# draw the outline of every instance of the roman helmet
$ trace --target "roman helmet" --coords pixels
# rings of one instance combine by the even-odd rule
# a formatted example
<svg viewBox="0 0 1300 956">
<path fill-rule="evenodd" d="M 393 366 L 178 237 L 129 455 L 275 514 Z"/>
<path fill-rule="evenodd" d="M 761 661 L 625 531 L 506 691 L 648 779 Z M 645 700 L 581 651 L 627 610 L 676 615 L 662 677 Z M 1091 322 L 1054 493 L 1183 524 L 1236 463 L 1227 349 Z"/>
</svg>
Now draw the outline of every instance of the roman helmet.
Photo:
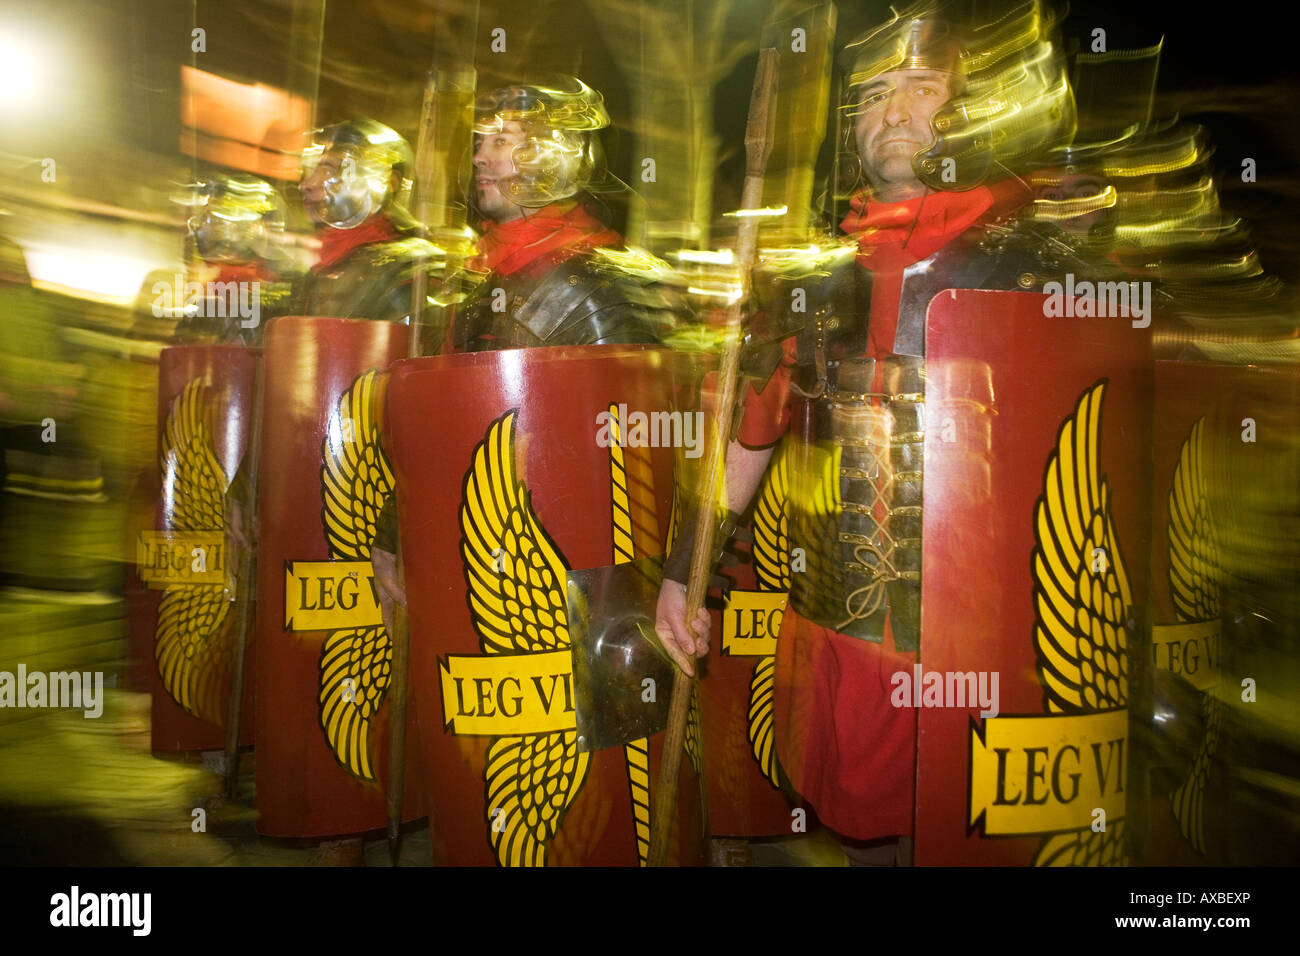
<svg viewBox="0 0 1300 956">
<path fill-rule="evenodd" d="M 515 85 L 499 88 L 478 98 L 474 134 L 479 137 L 500 131 L 508 121 L 519 122 L 528 137 L 513 149 L 512 157 L 516 173 L 498 183 L 503 194 L 521 207 L 537 208 L 573 196 L 606 178 L 605 161 L 597 132 L 611 124 L 602 95 L 574 77 L 563 77 L 549 85 Z"/>
<path fill-rule="evenodd" d="M 209 262 L 247 263 L 267 256 L 274 235 L 284 230 L 285 202 L 271 185 L 260 178 L 244 175 L 218 176 L 192 186 L 189 196 L 182 201 L 192 209 L 188 224 L 200 257 Z"/>
<path fill-rule="evenodd" d="M 864 180 L 853 134 L 855 118 L 861 112 L 861 87 L 879 74 L 902 69 L 933 69 L 952 76 L 952 97 L 931 119 L 933 142 L 915 155 L 911 164 L 918 179 L 931 189 L 960 192 L 982 184 L 996 163 L 1004 166 L 1028 158 L 1057 143 L 1068 142 L 1074 132 L 1074 102 L 1058 46 L 1052 40 L 1056 22 L 1042 14 L 1038 0 L 1030 0 L 996 21 L 972 27 L 962 26 L 943 16 L 936 4 L 916 5 L 846 45 L 841 63 L 845 70 L 839 187 L 842 195 L 860 186 Z"/>
<path fill-rule="evenodd" d="M 328 126 L 314 133 L 311 144 L 303 153 L 303 183 L 312 176 L 319 164 L 328 157 L 338 158 L 337 168 L 331 167 L 323 183 L 325 194 L 324 209 L 317 213 L 319 220 L 336 229 L 353 229 L 379 211 L 395 210 L 403 221 L 407 218 L 404 202 L 410 187 L 414 161 L 411 147 L 403 137 L 391 128 L 370 119 L 359 119 Z M 400 185 L 393 185 L 393 172 L 400 174 Z"/>
</svg>

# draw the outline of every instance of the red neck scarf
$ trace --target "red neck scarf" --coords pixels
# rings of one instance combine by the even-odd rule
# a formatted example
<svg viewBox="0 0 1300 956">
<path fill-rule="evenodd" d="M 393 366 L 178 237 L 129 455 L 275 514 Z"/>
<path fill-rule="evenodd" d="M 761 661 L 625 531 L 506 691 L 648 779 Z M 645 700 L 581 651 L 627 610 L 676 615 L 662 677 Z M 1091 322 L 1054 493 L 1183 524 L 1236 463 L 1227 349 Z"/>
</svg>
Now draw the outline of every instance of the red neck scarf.
<svg viewBox="0 0 1300 956">
<path fill-rule="evenodd" d="M 872 273 L 872 293 L 868 327 L 868 354 L 876 357 L 891 354 L 898 323 L 903 269 L 932 255 L 979 221 L 991 210 L 1005 211 L 1024 199 L 1024 189 L 1013 182 L 1013 187 L 981 186 L 966 192 L 929 192 L 918 198 L 889 203 L 872 200 L 867 193 L 859 193 L 850 201 L 851 211 L 841 223 L 842 228 L 858 240 L 857 262 Z"/>
<path fill-rule="evenodd" d="M 556 203 L 544 207 L 529 215 L 504 223 L 489 222 L 478 244 L 478 254 L 470 262 L 471 268 L 481 271 L 489 271 L 508 276 L 532 267 L 531 271 L 542 271 L 586 249 L 621 245 L 622 237 L 591 215 L 582 205 L 576 204 L 566 209 L 564 204 Z"/>
<path fill-rule="evenodd" d="M 388 217 L 382 213 L 378 213 L 352 229 L 339 229 L 326 227 L 321 235 L 321 251 L 318 263 L 313 267 L 313 271 L 320 272 L 331 268 L 346 257 L 356 248 L 376 242 L 395 239 L 401 235 Z"/>
<path fill-rule="evenodd" d="M 851 211 L 840 224 L 845 232 L 856 237 L 859 245 L 858 262 L 874 272 L 893 272 L 929 257 L 971 226 L 993 206 L 995 197 L 986 185 L 966 192 L 929 192 L 923 196 L 896 202 L 876 202 L 866 192 L 854 196 L 850 202 Z"/>
</svg>

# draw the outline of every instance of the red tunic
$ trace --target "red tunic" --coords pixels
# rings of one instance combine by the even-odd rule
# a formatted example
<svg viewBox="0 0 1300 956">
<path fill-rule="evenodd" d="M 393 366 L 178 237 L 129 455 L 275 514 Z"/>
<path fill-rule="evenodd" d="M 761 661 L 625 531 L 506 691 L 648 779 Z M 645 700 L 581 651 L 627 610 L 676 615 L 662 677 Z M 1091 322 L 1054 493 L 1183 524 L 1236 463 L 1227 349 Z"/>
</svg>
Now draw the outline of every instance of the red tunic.
<svg viewBox="0 0 1300 956">
<path fill-rule="evenodd" d="M 851 637 L 813 623 L 787 608 L 778 644 L 775 694 L 777 754 L 789 779 L 828 827 L 849 838 L 867 840 L 913 833 L 916 715 L 912 708 L 894 708 L 890 703 L 892 674 L 911 671 L 918 654 L 894 651 L 891 625 L 887 615 L 882 645 Z M 879 203 L 856 197 L 842 227 L 859 239 L 858 264 L 873 272 L 867 356 L 890 355 L 897 326 L 903 269 L 931 255 L 978 221 L 995 203 L 994 193 L 984 186 L 965 193 L 937 193 L 898 203 Z M 787 340 L 785 360 L 761 392 L 748 393 L 739 438 L 748 447 L 765 447 L 777 441 L 788 428 L 791 415 L 790 378 L 795 356 L 793 340 Z"/>
</svg>

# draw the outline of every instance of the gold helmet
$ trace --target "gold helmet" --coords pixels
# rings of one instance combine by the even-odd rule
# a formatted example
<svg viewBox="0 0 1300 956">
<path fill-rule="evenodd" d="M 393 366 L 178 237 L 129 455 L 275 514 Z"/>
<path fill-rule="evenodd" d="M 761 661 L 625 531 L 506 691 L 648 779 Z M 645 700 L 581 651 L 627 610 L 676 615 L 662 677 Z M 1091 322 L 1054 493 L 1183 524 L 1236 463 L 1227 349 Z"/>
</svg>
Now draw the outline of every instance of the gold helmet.
<svg viewBox="0 0 1300 956">
<path fill-rule="evenodd" d="M 936 4 L 924 3 L 895 14 L 889 22 L 849 43 L 844 52 L 846 79 L 844 137 L 841 187 L 853 188 L 853 180 L 861 181 L 861 169 L 852 135 L 854 123 L 863 108 L 861 90 L 869 80 L 893 70 L 926 69 L 941 71 L 951 76 L 952 97 L 931 118 L 932 143 L 915 154 L 911 164 L 917 179 L 934 190 L 958 191 L 973 188 L 985 180 L 994 164 L 1009 164 L 1035 155 L 1054 144 L 1068 142 L 1074 131 L 1074 104 L 1059 47 L 1052 40 L 1056 22 L 1043 14 L 1039 0 L 1028 0 L 993 22 L 963 27 L 944 17 Z"/>
<path fill-rule="evenodd" d="M 348 229 L 359 225 L 371 216 L 394 205 L 400 206 L 410 186 L 413 164 L 413 154 L 407 140 L 387 126 L 370 119 L 360 119 L 332 125 L 317 131 L 303 155 L 303 182 L 307 180 L 326 156 L 337 155 L 339 160 L 337 169 L 332 168 L 324 182 L 323 208 L 308 211 L 319 221 L 337 229 Z M 394 171 L 400 175 L 400 185 L 394 188 L 392 178 Z"/>
<path fill-rule="evenodd" d="M 520 206 L 537 208 L 575 195 L 605 176 L 605 160 L 597 133 L 611 123 L 601 94 L 574 77 L 563 77 L 550 85 L 515 85 L 499 88 L 478 98 L 474 134 L 484 136 L 501 131 L 507 122 L 519 122 L 527 137 L 511 152 L 515 173 L 501 180 L 498 187 L 508 199 Z"/>
</svg>

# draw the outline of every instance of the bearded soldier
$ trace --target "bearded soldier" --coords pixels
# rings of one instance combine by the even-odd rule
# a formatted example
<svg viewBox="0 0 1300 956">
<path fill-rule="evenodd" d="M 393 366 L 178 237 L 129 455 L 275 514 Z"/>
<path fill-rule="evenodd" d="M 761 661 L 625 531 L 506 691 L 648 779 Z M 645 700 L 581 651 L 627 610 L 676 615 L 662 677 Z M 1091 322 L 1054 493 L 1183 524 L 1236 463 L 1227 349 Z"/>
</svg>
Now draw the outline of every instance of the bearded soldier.
<svg viewBox="0 0 1300 956">
<path fill-rule="evenodd" d="M 785 316 L 799 331 L 772 352 L 768 376 L 742 397 L 744 418 L 727 452 L 728 523 L 746 510 L 781 436 L 793 432 L 792 460 L 821 462 L 791 484 L 828 478 L 832 513 L 792 491 L 789 507 L 790 547 L 808 554 L 807 570 L 792 575 L 790 601 L 777 644 L 776 699 L 777 752 L 784 774 L 841 840 L 852 862 L 883 865 L 910 862 L 915 764 L 915 713 L 890 704 L 891 674 L 911 671 L 919 653 L 925 327 L 927 303 L 948 288 L 1029 289 L 1054 272 L 1007 217 L 1031 197 L 1019 181 L 986 182 L 991 157 L 973 148 L 954 103 L 965 91 L 963 40 L 949 23 L 925 12 L 901 16 L 849 45 L 844 154 L 856 178 L 843 228 L 855 241 L 857 255 L 820 282 L 809 280 L 807 313 Z M 704 610 L 687 626 L 685 592 L 693 533 L 682 532 L 670 556 L 659 600 L 657 628 L 670 654 L 691 674 L 693 657 L 707 652 L 709 620 Z"/>
<path fill-rule="evenodd" d="M 296 312 L 303 315 L 407 321 L 412 309 L 410 284 L 419 268 L 434 270 L 441 266 L 442 252 L 416 235 L 417 225 L 403 204 L 414 159 L 407 141 L 390 128 L 372 120 L 360 119 L 328 127 L 315 134 L 312 145 L 304 154 L 304 176 L 299 188 L 307 213 L 318 226 L 321 240 L 320 259 L 296 289 Z M 440 330 L 425 329 L 427 343 L 441 342 Z"/>
</svg>

